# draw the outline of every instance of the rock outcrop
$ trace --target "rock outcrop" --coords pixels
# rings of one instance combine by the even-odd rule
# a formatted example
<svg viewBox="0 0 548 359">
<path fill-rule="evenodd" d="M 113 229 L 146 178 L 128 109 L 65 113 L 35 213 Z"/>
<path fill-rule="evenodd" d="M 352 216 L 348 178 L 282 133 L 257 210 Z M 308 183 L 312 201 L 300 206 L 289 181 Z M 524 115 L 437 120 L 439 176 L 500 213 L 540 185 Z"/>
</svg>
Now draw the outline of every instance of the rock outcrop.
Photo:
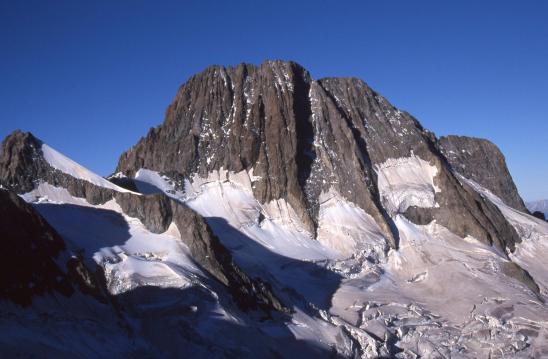
<svg viewBox="0 0 548 359">
<path fill-rule="evenodd" d="M 462 175 L 478 183 L 492 192 L 499 197 L 508 205 L 520 211 L 527 212 L 525 205 L 518 192 L 507 167 L 505 159 L 503 155 L 496 145 L 487 140 L 463 136 L 448 136 L 440 138 L 440 143 L 443 153 L 446 157 L 453 168 Z"/>
<path fill-rule="evenodd" d="M 535 211 L 531 214 L 535 217 L 542 220 L 546 220 L 545 214 L 543 212 L 537 211 Z"/>
</svg>

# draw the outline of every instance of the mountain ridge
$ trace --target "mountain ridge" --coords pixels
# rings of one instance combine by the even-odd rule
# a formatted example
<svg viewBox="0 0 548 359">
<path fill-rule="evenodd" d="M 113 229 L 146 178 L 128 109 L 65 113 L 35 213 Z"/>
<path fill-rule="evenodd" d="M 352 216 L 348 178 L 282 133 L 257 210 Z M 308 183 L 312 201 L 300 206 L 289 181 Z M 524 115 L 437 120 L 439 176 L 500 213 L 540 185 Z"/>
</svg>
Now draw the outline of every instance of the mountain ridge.
<svg viewBox="0 0 548 359">
<path fill-rule="evenodd" d="M 470 234 L 487 242 L 495 241 L 499 247 L 512 249 L 518 238 L 495 209 L 486 204 L 479 210 L 462 204 L 472 201 L 484 202 L 481 198 L 472 199 L 473 191 L 463 189 L 445 162 L 435 136 L 410 115 L 397 109 L 368 87 L 364 81 L 354 78 L 330 78 L 314 81 L 303 67 L 293 62 L 268 61 L 258 66 L 240 64 L 234 68 L 210 67 L 193 77 L 182 86 L 166 113 L 166 120 L 120 157 L 116 171 L 131 177 L 140 167 L 154 170 L 175 178 L 205 176 L 213 170 L 223 169 L 235 172 L 253 170 L 253 175 L 258 178 L 253 187 L 254 194 L 263 203 L 281 199 L 287 200 L 310 232 L 316 232 L 318 203 L 321 194 L 335 188 L 339 193 L 374 217 L 392 247 L 397 247 L 398 234 L 384 205 L 376 183 L 376 168 L 391 158 L 407 157 L 414 154 L 435 165 L 446 188 L 441 193 L 443 206 L 439 209 L 413 208 L 408 215 L 422 223 L 436 218 L 462 236 Z M 453 222 L 467 222 L 468 234 L 462 225 Z M 486 224 L 477 226 L 475 218 Z M 273 182 L 269 178 L 280 178 Z"/>
</svg>

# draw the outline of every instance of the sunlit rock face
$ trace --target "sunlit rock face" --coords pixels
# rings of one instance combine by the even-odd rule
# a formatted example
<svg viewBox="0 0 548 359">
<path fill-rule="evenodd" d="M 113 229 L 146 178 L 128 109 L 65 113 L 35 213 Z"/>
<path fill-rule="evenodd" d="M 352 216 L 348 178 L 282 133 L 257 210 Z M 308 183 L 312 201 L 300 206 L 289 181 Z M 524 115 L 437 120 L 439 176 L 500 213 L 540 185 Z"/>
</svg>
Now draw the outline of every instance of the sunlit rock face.
<svg viewBox="0 0 548 359">
<path fill-rule="evenodd" d="M 408 113 L 398 110 L 361 80 L 353 78 L 330 78 L 314 80 L 304 68 L 294 62 L 268 61 L 258 66 L 244 64 L 229 68 L 213 66 L 189 79 L 179 90 L 167 111 L 164 123 L 153 129 L 133 147 L 121 156 L 117 171 L 132 177 L 142 168 L 153 170 L 179 180 L 196 176 L 207 177 L 209 173 L 222 169 L 232 172 L 253 171 L 253 195 L 262 203 L 283 199 L 291 206 L 308 231 L 317 232 L 321 194 L 334 190 L 374 218 L 391 247 L 396 248 L 399 236 L 391 216 L 399 210 L 416 223 L 427 223 L 434 219 L 462 236 L 469 235 L 505 250 L 511 250 L 519 238 L 496 209 L 484 202 L 482 198 L 458 181 L 440 150 L 437 138 Z M 429 193 L 415 194 L 415 199 L 400 192 L 410 200 L 409 206 L 394 208 L 380 192 L 388 178 L 381 173 L 391 161 L 405 162 L 407 158 L 414 158 L 433 167 Z M 501 162 L 501 172 L 508 171 Z M 379 185 L 379 170 L 383 182 Z"/>
<path fill-rule="evenodd" d="M 522 212 L 526 212 L 527 210 L 523 201 L 520 196 L 506 165 L 505 158 L 497 146 L 488 140 L 462 136 L 447 136 L 439 138 L 442 151 L 455 171 L 457 171 L 464 176 L 480 184 L 492 192 L 504 201 L 508 205 Z"/>
</svg>

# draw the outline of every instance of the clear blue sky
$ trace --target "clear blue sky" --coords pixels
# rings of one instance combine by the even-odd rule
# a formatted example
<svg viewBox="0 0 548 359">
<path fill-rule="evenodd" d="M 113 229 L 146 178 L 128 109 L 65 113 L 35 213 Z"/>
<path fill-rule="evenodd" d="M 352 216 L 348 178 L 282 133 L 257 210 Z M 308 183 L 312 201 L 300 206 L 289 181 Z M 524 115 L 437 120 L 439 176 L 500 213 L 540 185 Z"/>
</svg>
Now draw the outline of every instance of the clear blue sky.
<svg viewBox="0 0 548 359">
<path fill-rule="evenodd" d="M 548 1 L 320 1 L 173 1 L 12 1 L 0 0 L 0 137 L 17 128 L 32 132 L 49 144 L 100 174 L 109 174 L 114 168 L 120 153 L 135 143 L 149 128 L 162 122 L 165 109 L 181 84 L 190 76 L 211 64 L 233 65 L 242 62 L 259 63 L 266 59 L 292 59 L 306 67 L 315 78 L 330 76 L 355 76 L 363 79 L 397 106 L 415 115 L 425 126 L 439 135 L 452 134 L 471 135 L 490 139 L 502 149 L 521 193 L 526 200 L 548 197 Z"/>
</svg>

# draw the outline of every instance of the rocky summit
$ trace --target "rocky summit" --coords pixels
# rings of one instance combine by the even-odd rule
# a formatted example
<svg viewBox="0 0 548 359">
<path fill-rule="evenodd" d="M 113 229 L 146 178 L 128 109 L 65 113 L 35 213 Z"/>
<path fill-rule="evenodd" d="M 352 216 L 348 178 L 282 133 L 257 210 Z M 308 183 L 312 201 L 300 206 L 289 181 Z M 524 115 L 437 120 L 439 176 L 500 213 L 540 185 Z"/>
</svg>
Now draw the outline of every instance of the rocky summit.
<svg viewBox="0 0 548 359">
<path fill-rule="evenodd" d="M 502 249 L 512 248 L 519 238 L 496 209 L 456 179 L 447 160 L 440 152 L 440 144 L 433 134 L 425 129 L 410 115 L 397 109 L 367 86 L 362 80 L 351 78 L 330 78 L 314 81 L 305 69 L 293 62 L 268 61 L 258 67 L 244 64 L 234 68 L 210 67 L 184 84 L 169 107 L 163 124 L 153 129 L 135 146 L 121 156 L 117 170 L 127 176 L 133 176 L 141 167 L 179 178 L 207 175 L 222 168 L 230 172 L 251 171 L 256 179 L 252 187 L 254 196 L 262 203 L 282 199 L 292 206 L 308 231 L 314 234 L 317 225 L 321 193 L 335 192 L 364 210 L 374 218 L 393 248 L 397 248 L 398 235 L 390 215 L 401 213 L 420 222 L 438 221 L 461 236 L 471 235 L 490 244 L 494 242 Z M 379 188 L 377 168 L 391 168 L 390 159 L 409 158 L 428 162 L 438 174 L 431 190 L 435 188 L 438 206 L 425 206 L 418 202 L 433 200 L 435 193 L 430 193 L 430 198 L 391 198 L 392 193 L 381 193 L 385 188 Z M 504 162 L 492 164 L 503 174 L 508 173 Z M 520 197 L 510 178 L 514 198 Z M 491 172 L 479 173 L 486 182 Z M 498 149 L 492 148 L 490 153 L 498 156 Z"/>
<path fill-rule="evenodd" d="M 396 108 L 359 78 L 313 79 L 306 69 L 294 62 L 267 61 L 260 65 L 212 66 L 193 76 L 179 88 L 161 123 L 120 156 L 115 172 L 105 179 L 80 165 L 30 134 L 16 130 L 3 141 L 0 156 L 1 227 L 7 260 L 3 262 L 0 327 L 7 335 L 0 339 L 0 349 L 9 356 L 106 357 L 239 357 L 413 358 L 548 357 L 548 271 L 543 261 L 548 252 L 548 223 L 528 213 L 498 148 L 487 140 L 458 136 L 437 137 L 410 114 Z"/>
</svg>

